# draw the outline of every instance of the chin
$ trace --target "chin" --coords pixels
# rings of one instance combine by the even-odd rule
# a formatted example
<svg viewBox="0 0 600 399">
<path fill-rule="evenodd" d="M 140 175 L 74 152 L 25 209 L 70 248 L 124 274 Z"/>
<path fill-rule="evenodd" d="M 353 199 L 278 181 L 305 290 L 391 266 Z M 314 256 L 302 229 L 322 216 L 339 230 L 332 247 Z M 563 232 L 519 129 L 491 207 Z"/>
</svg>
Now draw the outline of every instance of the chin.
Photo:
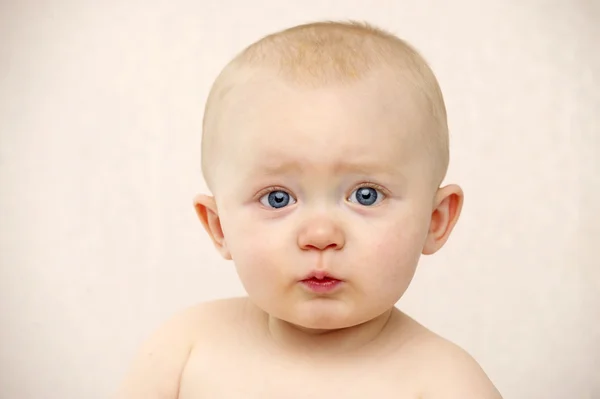
<svg viewBox="0 0 600 399">
<path fill-rule="evenodd" d="M 288 318 L 281 318 L 299 328 L 308 332 L 312 331 L 316 333 L 332 330 L 338 330 L 352 327 L 363 323 L 371 319 L 368 317 L 360 317 L 360 315 L 354 314 L 346 314 L 339 312 L 334 312 L 312 311 L 314 312 L 309 311 L 305 311 Z"/>
<path fill-rule="evenodd" d="M 256 305 L 269 315 L 307 333 L 318 333 L 349 328 L 365 323 L 378 317 L 392 306 L 380 306 L 364 308 L 356 307 L 354 303 L 349 303 L 345 301 L 328 299 L 293 302 L 285 301 L 263 300 L 266 298 L 261 298 L 261 300 L 255 301 Z"/>
<path fill-rule="evenodd" d="M 299 329 L 303 330 L 307 332 L 318 333 L 334 330 L 344 329 L 345 328 L 352 327 L 352 323 L 346 323 L 336 322 L 332 320 L 319 320 L 317 321 L 313 320 L 303 322 L 292 322 L 292 324 Z"/>
</svg>

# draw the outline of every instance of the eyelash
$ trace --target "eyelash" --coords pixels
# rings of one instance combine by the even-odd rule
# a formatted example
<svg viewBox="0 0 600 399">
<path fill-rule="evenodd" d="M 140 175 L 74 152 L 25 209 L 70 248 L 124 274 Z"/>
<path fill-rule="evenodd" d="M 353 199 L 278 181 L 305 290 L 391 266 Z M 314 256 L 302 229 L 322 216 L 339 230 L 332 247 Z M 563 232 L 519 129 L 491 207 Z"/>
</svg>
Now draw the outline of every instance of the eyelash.
<svg viewBox="0 0 600 399">
<path fill-rule="evenodd" d="M 293 196 L 288 190 L 278 186 L 270 186 L 260 191 L 254 196 L 256 200 L 257 200 L 263 197 L 263 196 L 272 192 L 278 191 L 282 191 L 293 197 Z"/>
<path fill-rule="evenodd" d="M 367 187 L 375 189 L 380 191 L 387 197 L 389 194 L 388 190 L 381 186 L 373 182 L 366 181 L 364 182 L 359 184 L 354 187 L 350 192 L 351 193 L 358 189 L 358 188 Z"/>
</svg>

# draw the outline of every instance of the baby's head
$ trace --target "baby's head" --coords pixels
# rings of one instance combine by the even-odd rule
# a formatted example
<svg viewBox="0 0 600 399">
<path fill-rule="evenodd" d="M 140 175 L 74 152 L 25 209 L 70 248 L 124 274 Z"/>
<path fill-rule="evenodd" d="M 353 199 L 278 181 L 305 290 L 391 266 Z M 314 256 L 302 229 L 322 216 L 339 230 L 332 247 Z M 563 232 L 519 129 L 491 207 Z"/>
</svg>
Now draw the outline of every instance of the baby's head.
<svg viewBox="0 0 600 399">
<path fill-rule="evenodd" d="M 460 214 L 463 196 L 460 187 L 453 185 L 439 188 L 448 167 L 448 132 L 444 102 L 436 78 L 420 55 L 409 45 L 390 34 L 364 24 L 325 22 L 295 27 L 263 38 L 238 55 L 217 78 L 207 102 L 203 129 L 202 166 L 205 179 L 214 196 L 197 196 L 195 208 L 220 253 L 227 259 L 233 259 L 242 282 L 253 302 L 271 316 L 308 329 L 333 329 L 354 326 L 383 314 L 399 300 L 411 281 L 421 254 L 433 254 L 445 243 Z"/>
</svg>

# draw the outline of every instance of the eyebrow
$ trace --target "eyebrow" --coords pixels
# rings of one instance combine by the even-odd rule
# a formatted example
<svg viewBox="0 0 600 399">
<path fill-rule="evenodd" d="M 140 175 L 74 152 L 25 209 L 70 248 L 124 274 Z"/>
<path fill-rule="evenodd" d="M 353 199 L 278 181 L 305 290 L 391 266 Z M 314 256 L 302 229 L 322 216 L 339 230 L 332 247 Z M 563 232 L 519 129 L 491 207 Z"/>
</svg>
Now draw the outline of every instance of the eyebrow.
<svg viewBox="0 0 600 399">
<path fill-rule="evenodd" d="M 345 172 L 361 174 L 389 174 L 391 173 L 390 169 L 395 169 L 379 164 L 381 163 L 365 162 L 339 162 L 334 164 L 332 170 L 335 172 Z M 263 162 L 258 167 L 261 172 L 272 175 L 294 173 L 302 172 L 308 164 L 293 160 L 295 161 L 275 162 Z"/>
</svg>

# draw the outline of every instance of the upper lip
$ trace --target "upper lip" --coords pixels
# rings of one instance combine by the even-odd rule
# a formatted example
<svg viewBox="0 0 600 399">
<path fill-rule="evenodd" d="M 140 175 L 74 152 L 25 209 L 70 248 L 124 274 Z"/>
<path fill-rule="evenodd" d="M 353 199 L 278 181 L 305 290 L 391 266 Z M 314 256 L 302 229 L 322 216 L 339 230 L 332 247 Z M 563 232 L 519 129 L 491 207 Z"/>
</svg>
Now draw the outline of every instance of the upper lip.
<svg viewBox="0 0 600 399">
<path fill-rule="evenodd" d="M 319 270 L 315 270 L 313 271 L 312 271 L 301 279 L 301 281 L 308 280 L 314 278 L 319 279 L 323 279 L 327 278 L 330 279 L 341 280 L 338 278 L 326 271 Z"/>
</svg>

